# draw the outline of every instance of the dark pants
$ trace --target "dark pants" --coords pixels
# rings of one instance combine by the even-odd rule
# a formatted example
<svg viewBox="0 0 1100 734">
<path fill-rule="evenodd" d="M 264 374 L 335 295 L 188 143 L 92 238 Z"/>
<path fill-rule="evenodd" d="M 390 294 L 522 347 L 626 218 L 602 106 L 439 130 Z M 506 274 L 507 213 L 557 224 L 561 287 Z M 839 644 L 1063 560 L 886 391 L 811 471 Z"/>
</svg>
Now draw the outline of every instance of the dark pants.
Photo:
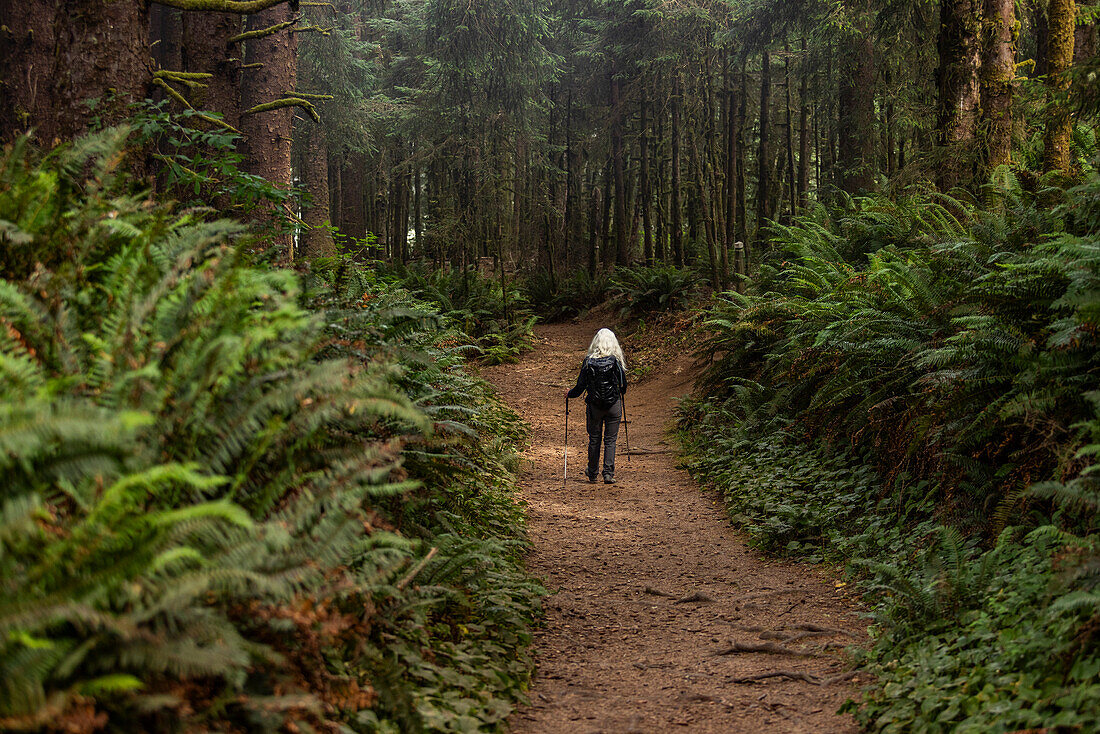
<svg viewBox="0 0 1100 734">
<path fill-rule="evenodd" d="M 602 471 L 603 479 L 612 479 L 614 474 L 614 465 L 617 437 L 622 417 L 622 403 L 621 399 L 606 410 L 587 404 L 586 414 L 587 430 L 589 438 L 587 474 L 590 479 L 596 478 L 599 461 L 601 439 L 604 447 L 604 459 Z"/>
</svg>

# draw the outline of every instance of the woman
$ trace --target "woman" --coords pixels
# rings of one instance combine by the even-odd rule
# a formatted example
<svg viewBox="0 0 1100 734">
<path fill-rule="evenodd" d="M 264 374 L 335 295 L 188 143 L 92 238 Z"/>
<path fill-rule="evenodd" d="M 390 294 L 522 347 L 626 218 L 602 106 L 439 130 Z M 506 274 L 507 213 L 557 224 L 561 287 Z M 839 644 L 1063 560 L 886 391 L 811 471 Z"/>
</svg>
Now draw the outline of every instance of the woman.
<svg viewBox="0 0 1100 734">
<path fill-rule="evenodd" d="M 576 398 L 586 391 L 586 422 L 589 439 L 588 446 L 588 464 L 585 472 L 590 482 L 596 483 L 601 440 L 604 446 L 604 460 L 602 468 L 602 476 L 605 484 L 614 484 L 614 464 L 617 436 L 622 417 L 622 397 L 626 391 L 625 359 L 617 338 L 611 330 L 604 328 L 597 332 L 582 363 L 580 373 L 575 387 L 566 393 L 566 399 Z"/>
</svg>

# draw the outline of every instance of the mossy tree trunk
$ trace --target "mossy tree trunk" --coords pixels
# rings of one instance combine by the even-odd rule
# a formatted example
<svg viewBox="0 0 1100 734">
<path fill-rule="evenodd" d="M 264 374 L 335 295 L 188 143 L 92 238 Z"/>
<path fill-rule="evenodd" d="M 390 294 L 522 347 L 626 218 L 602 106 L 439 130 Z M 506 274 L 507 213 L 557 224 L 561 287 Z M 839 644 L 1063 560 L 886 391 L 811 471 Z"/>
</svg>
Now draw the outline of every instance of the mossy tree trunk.
<svg viewBox="0 0 1100 734">
<path fill-rule="evenodd" d="M 241 85 L 241 114 L 240 129 L 244 136 L 244 166 L 247 171 L 262 177 L 281 188 L 290 188 L 292 181 L 292 131 L 295 108 L 287 107 L 254 113 L 248 111 L 296 91 L 297 73 L 297 37 L 289 29 L 245 40 L 244 58 L 245 62 Z M 293 21 L 294 14 L 289 4 L 280 4 L 247 17 L 246 32 L 259 31 Z M 289 236 L 283 233 L 270 244 L 289 246 Z"/>
<path fill-rule="evenodd" d="M 1050 0 L 1048 7 L 1048 41 L 1046 57 L 1048 74 L 1047 83 L 1049 94 L 1048 118 L 1044 139 L 1044 152 L 1043 161 L 1044 171 L 1058 171 L 1069 172 L 1071 166 L 1070 151 L 1070 142 L 1072 127 L 1072 119 L 1063 97 L 1069 86 L 1068 72 L 1074 57 L 1076 14 L 1075 0 Z"/>
<path fill-rule="evenodd" d="M 983 126 L 986 132 L 984 165 L 986 172 L 996 167 L 1010 162 L 1011 156 L 1013 113 L 1013 98 L 1018 30 L 1015 9 L 1015 0 L 984 0 L 983 21 L 983 47 L 981 67 L 981 106 Z"/>
<path fill-rule="evenodd" d="M 761 69 L 758 148 L 757 153 L 757 173 L 756 244 L 761 245 L 764 239 L 763 229 L 775 213 L 770 198 L 772 174 L 771 133 L 771 53 L 765 49 L 762 56 Z"/>
<path fill-rule="evenodd" d="M 976 160 L 975 152 L 981 103 L 981 91 L 979 75 L 982 53 L 980 38 L 981 20 L 979 0 L 941 0 L 941 22 L 938 42 L 939 62 L 937 73 L 938 101 L 937 128 L 938 142 L 942 149 L 943 159 L 940 167 L 939 185 L 943 191 L 961 185 L 969 185 L 973 182 Z"/>
<path fill-rule="evenodd" d="M 875 114 L 875 82 L 874 45 L 868 28 L 857 31 L 846 43 L 846 49 L 842 52 L 839 87 L 839 106 L 838 127 L 839 143 L 837 164 L 840 170 L 840 186 L 844 191 L 854 194 L 870 191 L 874 186 Z"/>
<path fill-rule="evenodd" d="M 677 267 L 683 267 L 685 263 L 682 236 L 681 203 L 680 146 L 681 127 L 680 122 L 680 104 L 681 100 L 679 72 L 674 70 L 672 81 L 672 96 L 670 101 L 671 129 L 671 167 L 670 218 L 670 233 L 672 256 Z"/>
<path fill-rule="evenodd" d="M 325 134 L 321 130 L 317 130 L 306 136 L 307 143 L 302 174 L 312 200 L 311 205 L 305 210 L 303 219 L 309 227 L 303 234 L 303 253 L 307 256 L 328 256 L 336 254 L 336 248 L 331 230 L 330 200 L 328 156 Z"/>
<path fill-rule="evenodd" d="M 190 100 L 195 108 L 220 113 L 226 122 L 236 129 L 240 129 L 242 104 L 240 84 L 241 72 L 240 48 L 230 43 L 230 39 L 241 33 L 245 21 L 240 14 L 207 12 L 203 13 L 183 13 L 182 22 L 182 70 L 189 72 L 208 73 L 213 76 L 205 81 L 206 87 L 195 90 Z"/>
</svg>

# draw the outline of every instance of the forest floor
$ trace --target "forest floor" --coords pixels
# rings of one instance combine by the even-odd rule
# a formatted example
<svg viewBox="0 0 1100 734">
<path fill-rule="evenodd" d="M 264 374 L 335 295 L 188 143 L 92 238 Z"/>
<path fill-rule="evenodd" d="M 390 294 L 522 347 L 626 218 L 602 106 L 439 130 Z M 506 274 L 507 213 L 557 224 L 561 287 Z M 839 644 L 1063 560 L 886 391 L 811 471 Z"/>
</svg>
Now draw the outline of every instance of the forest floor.
<svg viewBox="0 0 1100 734">
<path fill-rule="evenodd" d="M 531 703 L 513 714 L 510 723 L 515 732 L 661 732 L 670 728 L 688 732 L 857 732 L 853 718 L 835 713 L 844 700 L 858 696 L 859 679 L 847 674 L 845 647 L 867 641 L 855 594 L 825 568 L 766 559 L 747 546 L 743 535 L 733 529 L 716 494 L 701 490 L 677 464 L 674 441 L 666 434 L 678 399 L 691 390 L 693 372 L 687 355 L 673 355 L 627 392 L 631 450 L 653 453 L 617 457 L 615 485 L 589 484 L 583 475 L 586 443 L 583 399 L 570 402 L 568 481 L 563 484 L 564 391 L 573 385 L 586 347 L 600 324 L 593 321 L 538 326 L 536 347 L 515 364 L 483 369 L 484 375 L 533 429 L 520 484 L 523 499 L 528 503 L 531 571 L 545 579 L 552 594 L 545 600 L 546 620 L 536 639 L 538 670 L 530 693 Z M 732 651 L 738 646 L 763 646 L 771 652 Z M 625 431 L 619 431 L 619 450 L 626 450 Z"/>
</svg>

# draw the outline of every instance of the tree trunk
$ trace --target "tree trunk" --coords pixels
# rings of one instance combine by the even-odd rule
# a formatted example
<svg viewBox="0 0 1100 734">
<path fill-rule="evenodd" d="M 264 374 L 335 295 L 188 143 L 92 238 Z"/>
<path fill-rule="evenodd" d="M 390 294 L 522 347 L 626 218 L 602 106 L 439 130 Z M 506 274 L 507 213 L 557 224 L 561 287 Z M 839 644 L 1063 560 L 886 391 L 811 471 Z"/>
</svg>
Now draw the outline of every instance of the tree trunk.
<svg viewBox="0 0 1100 734">
<path fill-rule="evenodd" d="M 798 193 L 799 207 L 804 211 L 808 204 L 810 151 L 810 112 L 809 89 L 809 61 L 807 53 L 807 41 L 804 35 L 801 40 L 800 126 L 798 181 Z"/>
<path fill-rule="evenodd" d="M 1049 26 L 1047 14 L 1044 7 L 1046 0 L 1030 0 L 1029 2 L 1034 20 L 1036 41 L 1035 76 L 1044 77 L 1048 74 L 1047 52 L 1049 44 Z"/>
<path fill-rule="evenodd" d="M 364 199 L 364 179 L 367 162 L 364 155 L 360 153 L 351 153 L 345 159 L 340 169 L 341 189 L 341 198 L 339 203 L 341 227 L 344 234 L 360 241 L 366 237 L 366 227 Z"/>
<path fill-rule="evenodd" d="M 673 89 L 671 103 L 671 180 L 670 211 L 671 247 L 675 265 L 680 268 L 684 267 L 684 251 L 682 239 L 680 161 L 680 81 L 678 72 L 673 72 Z"/>
<path fill-rule="evenodd" d="M 82 134 L 95 120 L 102 124 L 114 124 L 129 116 L 128 104 L 146 99 L 152 71 L 147 6 L 142 2 L 111 2 L 107 0 L 25 0 L 0 3 L 0 142 L 33 128 L 37 140 L 48 147 Z"/>
<path fill-rule="evenodd" d="M 614 176 L 613 171 L 613 162 L 608 159 L 604 173 L 602 228 L 601 245 L 601 264 L 605 270 L 609 270 L 614 264 L 616 252 L 612 247 L 611 210 L 613 195 Z"/>
<path fill-rule="evenodd" d="M 875 79 L 874 48 L 868 29 L 847 40 L 841 61 L 839 97 L 839 149 L 838 160 L 841 189 L 851 194 L 868 193 L 873 187 L 874 176 L 875 112 L 874 83 Z"/>
<path fill-rule="evenodd" d="M 612 121 L 611 127 L 612 159 L 614 175 L 614 188 L 615 218 L 614 229 L 616 261 L 619 266 L 629 265 L 630 253 L 628 238 L 628 227 L 623 158 L 622 113 L 620 98 L 620 82 L 613 66 L 610 76 L 610 97 Z"/>
<path fill-rule="evenodd" d="M 181 69 L 188 72 L 212 74 L 212 78 L 204 81 L 207 87 L 196 90 L 189 100 L 195 108 L 220 113 L 227 124 L 239 130 L 241 125 L 241 71 L 240 48 L 231 46 L 229 39 L 241 33 L 243 22 L 239 14 L 204 12 L 200 13 L 183 13 Z M 246 76 L 255 72 L 245 71 Z"/>
<path fill-rule="evenodd" d="M 311 205 L 305 210 L 303 218 L 308 227 L 302 235 L 303 254 L 308 257 L 327 256 L 336 255 L 336 248 L 330 228 L 330 201 L 327 147 L 324 134 L 318 130 L 307 136 L 307 142 L 302 173 L 312 200 Z"/>
<path fill-rule="evenodd" d="M 1043 163 L 1045 172 L 1058 171 L 1069 173 L 1071 168 L 1070 143 L 1073 122 L 1062 96 L 1069 87 L 1068 71 L 1074 58 L 1076 8 L 1074 0 L 1050 0 L 1048 7 L 1049 39 L 1046 55 L 1048 66 L 1049 116 L 1045 133 Z"/>
<path fill-rule="evenodd" d="M 748 116 L 748 86 L 746 69 L 747 63 L 747 55 L 743 55 L 741 63 L 739 89 L 739 102 L 736 123 L 735 139 L 736 147 L 735 216 L 737 224 L 737 240 L 748 249 L 748 229 L 746 195 L 746 181 L 747 165 L 745 153 L 744 127 Z M 745 254 L 749 253 L 746 248 Z"/>
<path fill-rule="evenodd" d="M 1081 23 L 1076 26 L 1074 52 L 1074 66 L 1096 57 L 1100 40 L 1098 36 L 1098 25 L 1095 21 L 1088 23 Z"/>
<path fill-rule="evenodd" d="M 785 119 L 786 127 L 787 167 L 789 206 L 790 217 L 795 217 L 796 205 L 799 197 L 797 193 L 797 178 L 794 155 L 793 112 L 792 107 L 790 61 L 790 48 L 789 43 L 785 46 L 784 69 L 785 95 Z"/>
<path fill-rule="evenodd" d="M 241 90 L 242 113 L 241 130 L 244 136 L 244 169 L 264 178 L 279 188 L 289 189 L 292 182 L 291 146 L 294 108 L 289 107 L 261 112 L 254 111 L 257 106 L 275 101 L 282 95 L 296 91 L 297 73 L 297 35 L 286 30 L 246 41 L 245 64 L 263 64 L 245 70 Z M 247 30 L 260 30 L 293 20 L 293 12 L 288 4 L 278 5 L 250 16 L 247 22 Z M 270 244 L 289 247 L 289 236 L 280 233 Z"/>
<path fill-rule="evenodd" d="M 183 26 L 183 12 L 177 9 L 153 3 L 149 10 L 150 22 L 149 41 L 154 63 L 157 68 L 164 69 L 180 70 L 184 68 L 182 58 Z"/>
<path fill-rule="evenodd" d="M 981 110 L 986 136 L 984 169 L 987 173 L 998 166 L 1009 163 L 1011 159 L 1013 83 L 1016 74 L 1015 11 L 1015 0 L 984 0 L 983 25 L 984 45 L 981 66 Z"/>
<path fill-rule="evenodd" d="M 979 70 L 981 59 L 979 0 L 941 0 L 941 23 L 938 43 L 939 65 L 937 72 L 938 102 L 937 133 L 943 156 L 940 167 L 939 186 L 945 191 L 959 185 L 970 185 L 973 181 L 976 163 L 974 154 L 980 105 Z"/>
<path fill-rule="evenodd" d="M 725 156 L 723 168 L 725 184 L 724 190 L 725 228 L 722 239 L 728 248 L 734 240 L 737 223 L 736 198 L 737 184 L 737 160 L 738 150 L 737 131 L 738 101 L 731 85 L 729 77 L 731 59 L 727 63 L 724 84 L 726 108 L 725 120 Z"/>
<path fill-rule="evenodd" d="M 762 241 L 764 228 L 773 215 L 773 208 L 770 200 L 771 180 L 771 148 L 770 144 L 771 122 L 770 116 L 771 100 L 771 61 L 770 52 L 765 50 L 762 57 L 759 124 L 757 195 L 756 236 L 754 239 L 758 244 Z"/>
<path fill-rule="evenodd" d="M 651 216 L 651 200 L 649 162 L 649 150 L 650 146 L 647 116 L 647 102 L 644 87 L 641 93 L 640 110 L 640 174 L 639 189 L 644 244 L 643 249 L 644 259 L 647 265 L 652 265 L 654 260 L 653 238 Z"/>
<path fill-rule="evenodd" d="M 588 224 L 588 267 L 589 277 L 595 278 L 598 260 L 597 234 L 600 229 L 599 223 L 600 205 L 600 191 L 596 183 L 596 177 L 594 173 L 589 175 L 589 190 L 590 194 Z"/>
</svg>

